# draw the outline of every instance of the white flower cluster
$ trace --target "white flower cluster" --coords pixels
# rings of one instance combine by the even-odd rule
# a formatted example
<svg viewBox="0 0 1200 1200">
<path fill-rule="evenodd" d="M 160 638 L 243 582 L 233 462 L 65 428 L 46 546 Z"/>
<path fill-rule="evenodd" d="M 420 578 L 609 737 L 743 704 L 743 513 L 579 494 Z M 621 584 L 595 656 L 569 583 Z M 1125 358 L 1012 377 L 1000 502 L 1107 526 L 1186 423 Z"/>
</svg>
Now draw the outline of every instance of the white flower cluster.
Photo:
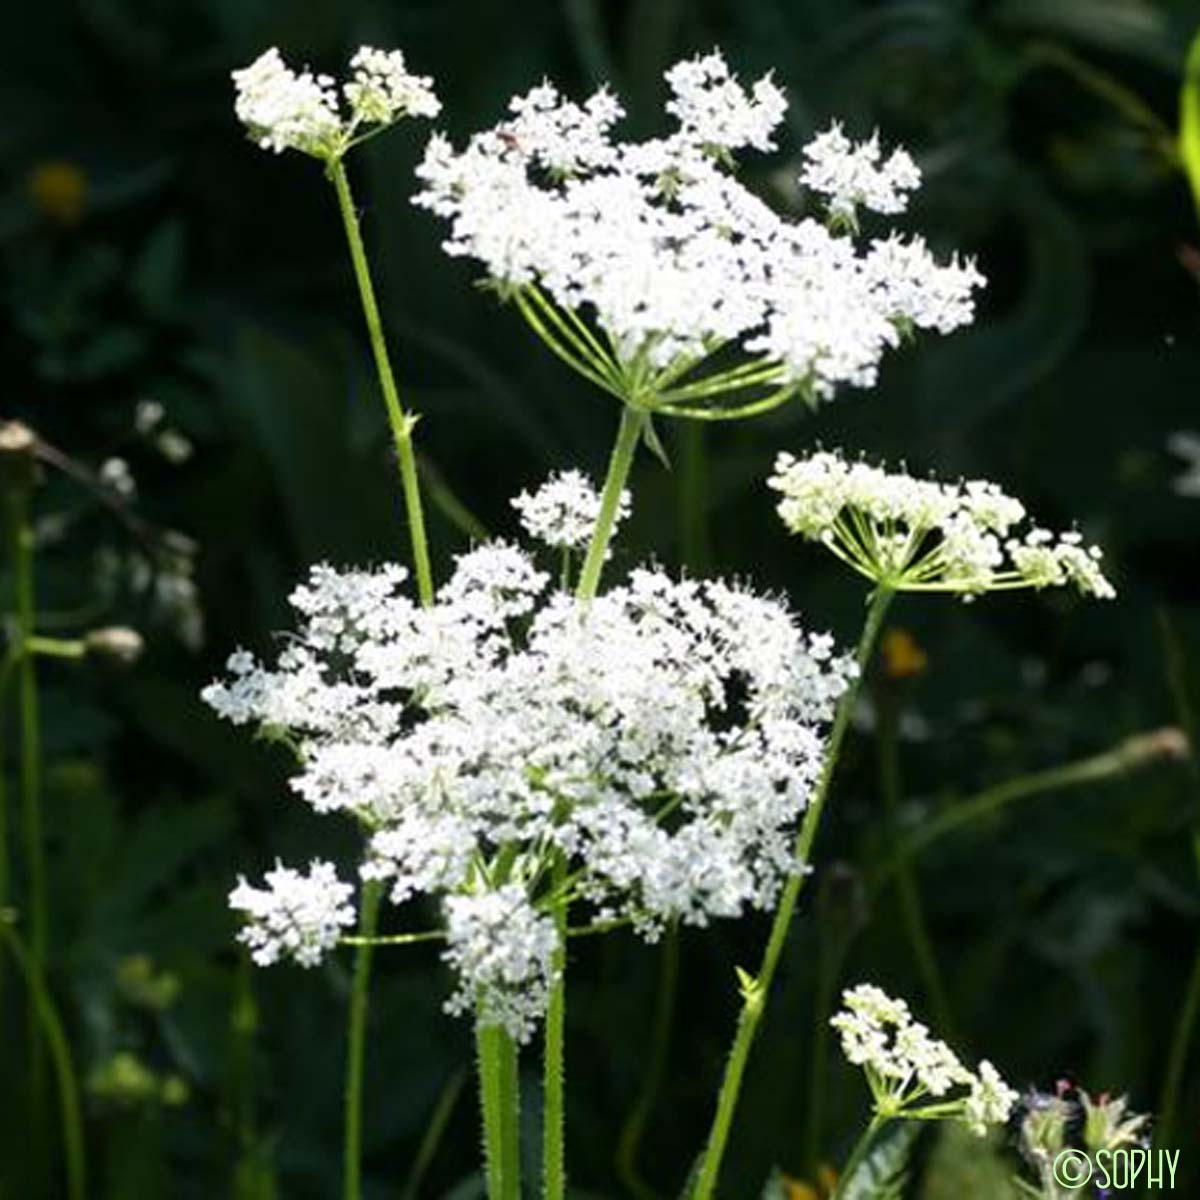
<svg viewBox="0 0 1200 1200">
<path fill-rule="evenodd" d="M 278 864 L 265 875 L 266 889 L 254 888 L 241 878 L 228 897 L 231 908 L 244 914 L 245 922 L 238 939 L 249 948 L 253 961 L 262 967 L 288 957 L 306 968 L 316 965 L 337 943 L 343 928 L 355 924 L 355 913 L 351 903 L 352 887 L 340 881 L 332 864 L 313 861 L 307 876 Z"/>
<path fill-rule="evenodd" d="M 445 905 L 448 946 L 443 957 L 459 977 L 459 987 L 446 1005 L 446 1011 L 457 1014 L 482 1011 L 484 1023 L 502 1026 L 521 1042 L 531 1038 L 538 1016 L 544 1011 L 554 976 L 553 959 L 558 940 L 552 919 L 533 908 L 522 885 L 510 882 L 492 891 L 448 896 Z"/>
<path fill-rule="evenodd" d="M 600 919 L 629 918 L 649 937 L 672 918 L 698 924 L 772 904 L 783 880 L 795 869 L 791 832 L 823 764 L 823 729 L 854 671 L 852 660 L 835 655 L 830 637 L 805 634 L 784 604 L 717 581 L 673 581 L 657 570 L 635 569 L 627 583 L 583 604 L 549 584 L 525 552 L 495 543 L 463 555 L 432 608 L 421 609 L 401 593 L 402 569 L 342 573 L 320 566 L 291 598 L 302 620 L 272 669 L 239 652 L 229 660 L 230 681 L 211 684 L 204 697 L 219 713 L 237 723 L 257 722 L 287 734 L 303 763 L 293 788 L 319 812 L 344 811 L 358 816 L 372 832 L 363 876 L 388 882 L 396 904 L 420 892 L 453 898 L 450 960 L 461 973 L 456 1005 L 483 992 L 487 1011 L 521 1037 L 541 1011 L 547 978 L 538 904 L 543 898 L 548 854 L 570 861 L 574 896 L 592 903 Z M 518 884 L 526 899 L 506 924 L 490 898 Z M 516 944 L 486 948 L 510 926 Z"/>
<path fill-rule="evenodd" d="M 1058 535 L 1036 526 L 1017 536 L 1012 533 L 1026 517 L 1023 505 L 989 481 L 948 484 L 916 479 L 905 473 L 890 473 L 863 462 L 848 462 L 836 453 L 821 451 L 800 460 L 787 453 L 780 453 L 768 485 L 783 495 L 777 509 L 788 530 L 824 544 L 862 575 L 897 590 L 954 592 L 969 597 L 996 590 L 1074 585 L 1083 595 L 1111 599 L 1116 593 L 1100 568 L 1101 550 L 1084 544 L 1076 531 Z"/>
<path fill-rule="evenodd" d="M 601 498 L 588 478 L 577 469 L 554 473 L 536 492 L 522 492 L 511 502 L 519 514 L 522 526 L 531 538 L 555 550 L 577 550 L 586 547 L 595 528 L 601 506 Z M 616 518 L 617 524 L 628 515 L 631 505 L 630 493 L 625 489 L 620 497 Z"/>
<path fill-rule="evenodd" d="M 409 74 L 400 50 L 387 52 L 363 46 L 350 59 L 351 79 L 341 87 L 342 106 L 336 81 L 331 76 L 289 69 L 276 48 L 269 49 L 249 66 L 232 72 L 236 92 L 235 113 L 260 148 L 278 153 L 291 148 L 326 160 L 337 158 L 352 144 L 406 116 L 435 117 L 441 109 L 429 78 Z"/>
<path fill-rule="evenodd" d="M 920 238 L 879 240 L 862 248 L 816 219 L 783 220 L 731 174 L 732 153 L 745 147 L 768 150 L 787 104 L 769 75 L 745 90 L 717 52 L 673 67 L 665 76 L 672 97 L 665 106 L 678 127 L 665 137 L 639 142 L 618 142 L 612 130 L 624 112 L 604 88 L 582 105 L 566 100 L 548 82 L 510 103 L 510 119 L 472 137 L 460 152 L 442 135 L 433 136 L 418 174 L 425 186 L 414 202 L 451 221 L 447 253 L 476 259 L 506 292 L 536 287 L 568 314 L 590 313 L 607 336 L 619 364 L 648 365 L 652 378 L 634 370 L 644 403 L 722 345 L 734 344 L 777 369 L 776 381 L 801 385 L 825 398 L 840 384 L 871 386 L 882 354 L 913 326 L 948 331 L 973 319 L 972 292 L 983 280 L 970 262 L 937 263 Z M 870 204 L 894 212 L 917 179 L 909 158 L 898 152 L 877 168 L 878 141 L 854 148 L 835 130 L 814 142 L 805 176 L 810 185 L 833 191 L 835 205 Z M 583 355 L 600 345 L 588 330 L 572 329 L 565 341 Z"/>
<path fill-rule="evenodd" d="M 914 1021 L 906 1001 L 892 998 L 876 986 L 864 983 L 843 992 L 844 1009 L 830 1020 L 840 1035 L 843 1053 L 851 1064 L 864 1068 L 879 1116 L 921 1116 L 923 1109 L 912 1107 L 925 1097 L 943 1098 L 956 1089 L 966 1089 L 957 1102 L 937 1107 L 938 1115 L 960 1119 L 975 1133 L 983 1137 L 989 1126 L 1005 1123 L 1019 1097 L 986 1059 L 980 1063 L 978 1073 L 970 1072 L 946 1044 L 932 1037 L 926 1025 Z"/>
<path fill-rule="evenodd" d="M 884 160 L 877 132 L 869 141 L 856 145 L 847 138 L 840 124 L 835 121 L 830 129 L 818 135 L 804 149 L 805 166 L 800 176 L 800 183 L 826 196 L 831 215 L 853 226 L 857 224 L 857 211 L 860 206 L 882 214 L 899 214 L 907 207 L 907 193 L 920 187 L 921 174 L 910 155 L 902 149 L 896 149 Z"/>
</svg>

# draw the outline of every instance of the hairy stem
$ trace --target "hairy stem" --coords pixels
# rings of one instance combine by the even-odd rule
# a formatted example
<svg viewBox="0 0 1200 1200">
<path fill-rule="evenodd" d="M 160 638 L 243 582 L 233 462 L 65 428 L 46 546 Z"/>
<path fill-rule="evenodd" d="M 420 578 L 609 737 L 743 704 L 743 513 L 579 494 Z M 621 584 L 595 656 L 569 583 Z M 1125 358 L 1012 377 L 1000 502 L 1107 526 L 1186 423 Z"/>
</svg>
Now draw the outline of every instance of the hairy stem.
<svg viewBox="0 0 1200 1200">
<path fill-rule="evenodd" d="M 798 869 L 790 878 L 783 891 L 757 976 L 742 980 L 743 1005 L 719 1093 L 714 1118 L 691 1200 L 712 1200 L 739 1097 L 747 1062 L 786 940 L 797 902 L 807 877 L 807 866 L 841 748 L 882 620 L 894 593 L 881 587 L 871 597 L 866 621 L 857 649 L 858 674 L 840 700 L 832 728 L 823 769 L 798 833 L 795 850 Z"/>
<path fill-rule="evenodd" d="M 335 188 L 383 398 L 398 461 L 405 504 L 419 599 L 424 606 L 433 600 L 433 584 L 417 466 L 412 437 L 417 418 L 404 410 L 399 397 L 349 181 L 343 163 L 339 159 L 329 164 L 329 176 Z"/>
<path fill-rule="evenodd" d="M 362 1189 L 361 1178 L 363 1092 L 369 986 L 375 934 L 383 888 L 379 881 L 370 881 L 363 884 L 360 901 L 359 933 L 364 940 L 356 946 L 349 1013 L 348 1039 L 345 1078 L 343 1200 L 361 1200 Z"/>
<path fill-rule="evenodd" d="M 577 598 L 586 601 L 593 599 L 597 593 L 604 562 L 615 525 L 621 497 L 630 473 L 638 443 L 648 418 L 645 413 L 626 404 L 622 409 L 618 433 L 611 455 L 601 498 L 601 507 L 580 575 L 576 591 Z"/>
<path fill-rule="evenodd" d="M 564 1200 L 566 1193 L 565 1147 L 565 1013 L 566 1003 L 565 980 L 568 916 L 568 902 L 560 901 L 554 907 L 554 918 L 558 940 L 552 964 L 554 975 L 547 1011 L 544 1034 L 543 1089 L 543 1194 L 545 1200 Z M 553 876 L 555 888 L 561 888 L 566 879 L 567 865 L 560 854 L 555 863 Z"/>
<path fill-rule="evenodd" d="M 516 1043 L 502 1027 L 482 1024 L 481 1013 L 476 1028 L 476 1035 L 488 1200 L 520 1200 L 521 1192 L 519 1141 L 519 1101 L 518 1056 Z"/>
</svg>

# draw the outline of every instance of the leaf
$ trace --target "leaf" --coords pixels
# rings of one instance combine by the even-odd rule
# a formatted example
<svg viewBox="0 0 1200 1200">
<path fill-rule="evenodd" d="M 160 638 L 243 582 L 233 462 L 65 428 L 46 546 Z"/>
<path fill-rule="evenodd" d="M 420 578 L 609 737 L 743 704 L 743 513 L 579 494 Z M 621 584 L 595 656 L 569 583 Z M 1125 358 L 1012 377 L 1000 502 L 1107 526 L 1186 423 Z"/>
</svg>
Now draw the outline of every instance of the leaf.
<svg viewBox="0 0 1200 1200">
<path fill-rule="evenodd" d="M 1181 109 L 1180 124 L 1180 155 L 1192 189 L 1196 204 L 1198 217 L 1200 217 L 1200 30 L 1198 30 L 1186 60 L 1184 80 L 1180 100 Z"/>
<path fill-rule="evenodd" d="M 915 1122 L 908 1121 L 896 1125 L 892 1131 L 879 1139 L 851 1177 L 845 1180 L 840 1194 L 843 1200 L 902 1200 L 909 1175 L 909 1164 L 912 1153 L 921 1132 L 920 1126 Z"/>
<path fill-rule="evenodd" d="M 670 460 L 651 419 L 647 419 L 643 429 L 643 441 L 648 450 L 658 459 L 666 469 L 671 470 Z"/>
</svg>

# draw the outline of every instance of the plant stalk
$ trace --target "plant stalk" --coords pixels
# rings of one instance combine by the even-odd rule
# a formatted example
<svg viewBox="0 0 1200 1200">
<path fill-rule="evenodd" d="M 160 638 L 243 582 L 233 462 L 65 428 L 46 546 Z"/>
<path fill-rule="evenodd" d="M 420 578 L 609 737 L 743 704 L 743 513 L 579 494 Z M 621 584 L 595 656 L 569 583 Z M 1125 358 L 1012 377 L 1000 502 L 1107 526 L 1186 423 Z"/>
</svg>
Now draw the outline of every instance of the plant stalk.
<svg viewBox="0 0 1200 1200">
<path fill-rule="evenodd" d="M 880 587 L 873 593 L 856 654 L 858 672 L 839 702 L 831 732 L 824 767 L 798 833 L 795 849 L 797 868 L 785 887 L 773 921 L 765 952 L 757 975 L 742 981 L 743 1004 L 719 1093 L 713 1122 L 691 1200 L 712 1200 L 739 1097 L 747 1062 L 787 937 L 797 901 L 807 878 L 807 865 L 845 736 L 883 618 L 894 594 L 890 589 Z"/>
<path fill-rule="evenodd" d="M 417 466 L 412 436 L 418 418 L 404 410 L 399 397 L 361 233 L 357 212 L 344 165 L 339 159 L 329 163 L 328 173 L 336 192 L 389 424 L 397 456 L 406 510 L 419 599 L 426 607 L 433 601 L 433 584 Z"/>
<path fill-rule="evenodd" d="M 886 1123 L 886 1119 L 875 1113 L 863 1134 L 853 1148 L 844 1168 L 840 1175 L 831 1200 L 841 1200 L 868 1151 L 876 1136 Z"/>
<path fill-rule="evenodd" d="M 587 602 L 594 598 L 598 589 L 603 566 L 616 521 L 622 493 L 628 480 L 638 443 L 648 418 L 646 413 L 627 404 L 623 406 L 617 437 L 612 452 L 601 497 L 601 505 L 596 525 L 578 581 L 576 597 Z"/>
<path fill-rule="evenodd" d="M 69 1200 L 86 1200 L 86 1155 L 79 1098 L 69 1044 L 60 1019 L 44 981 L 44 977 L 35 970 L 32 958 L 13 927 L 10 913 L 0 913 L 0 934 L 7 943 L 28 988 L 32 1005 L 50 1053 L 58 1083 L 63 1137 L 63 1161 L 66 1177 L 66 1194 Z"/>
<path fill-rule="evenodd" d="M 374 944 L 371 940 L 377 927 L 383 886 L 378 880 L 363 883 L 360 901 L 359 932 L 364 941 L 356 945 L 349 1013 L 348 1043 L 345 1076 L 343 1200 L 361 1200 L 362 1190 L 361 1179 L 363 1088 L 370 975 Z"/>
<path fill-rule="evenodd" d="M 551 964 L 554 975 L 547 1010 L 544 1035 L 543 1089 L 543 1200 L 564 1200 L 566 1193 L 565 1140 L 565 1017 L 566 1002 L 565 980 L 568 915 L 568 903 L 561 901 L 555 905 L 553 914 L 559 942 Z M 555 864 L 553 876 L 555 890 L 561 889 L 566 880 L 567 864 L 560 853 Z"/>
<path fill-rule="evenodd" d="M 481 1015 L 476 1024 L 476 1035 L 488 1200 L 521 1200 L 521 1182 L 519 1134 L 519 1100 L 518 1055 L 516 1043 L 503 1027 L 481 1025 Z"/>
</svg>

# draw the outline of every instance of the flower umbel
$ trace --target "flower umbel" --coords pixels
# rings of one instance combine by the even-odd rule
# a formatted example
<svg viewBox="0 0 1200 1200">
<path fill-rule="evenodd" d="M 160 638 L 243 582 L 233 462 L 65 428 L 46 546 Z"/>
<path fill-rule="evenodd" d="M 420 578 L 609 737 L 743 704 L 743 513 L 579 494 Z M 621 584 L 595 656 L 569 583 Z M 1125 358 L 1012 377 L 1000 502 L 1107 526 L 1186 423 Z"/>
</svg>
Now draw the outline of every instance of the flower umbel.
<svg viewBox="0 0 1200 1200">
<path fill-rule="evenodd" d="M 734 154 L 744 149 L 770 150 L 787 101 L 769 75 L 745 88 L 717 52 L 673 66 L 665 76 L 671 96 L 665 107 L 676 127 L 666 136 L 641 142 L 620 142 L 613 132 L 624 111 L 606 87 L 578 105 L 546 82 L 510 102 L 510 117 L 457 150 L 441 135 L 433 136 L 418 174 L 425 186 L 414 201 L 450 222 L 446 252 L 479 260 L 496 290 L 514 299 L 525 318 L 555 353 L 594 384 L 636 407 L 682 416 L 721 417 L 763 412 L 799 393 L 828 399 L 840 385 L 872 386 L 883 353 L 916 326 L 946 332 L 973 319 L 972 291 L 983 281 L 970 263 L 938 264 L 920 239 L 875 241 L 862 247 L 819 219 L 785 220 L 737 180 Z M 878 167 L 878 141 L 855 148 L 836 130 L 814 142 L 806 175 L 809 185 L 832 193 L 837 213 L 857 203 L 897 212 L 920 177 L 906 155 L 898 151 Z"/>
<path fill-rule="evenodd" d="M 599 494 L 584 474 L 576 469 L 553 474 L 535 493 L 522 492 L 512 502 L 519 514 L 522 526 L 531 538 L 555 550 L 579 550 L 585 548 L 590 539 L 600 512 L 601 502 Z M 631 507 L 630 492 L 622 491 L 616 516 L 617 524 L 627 516 Z"/>
<path fill-rule="evenodd" d="M 1101 552 L 1096 546 L 1085 546 L 1079 533 L 1054 534 L 1040 527 L 1019 529 L 1026 516 L 1024 506 L 991 482 L 979 481 L 945 484 L 887 471 L 862 462 L 848 462 L 836 453 L 819 452 L 800 460 L 785 452 L 778 457 L 768 485 L 782 495 L 777 509 L 788 530 L 823 544 L 860 574 L 892 590 L 951 592 L 969 598 L 991 591 L 1073 585 L 1081 594 L 1107 599 L 1116 593 L 1100 568 Z"/>
<path fill-rule="evenodd" d="M 987 1059 L 981 1062 L 977 1073 L 969 1071 L 946 1044 L 933 1038 L 926 1026 L 914 1020 L 905 1001 L 892 998 L 874 985 L 862 984 L 843 992 L 844 1009 L 830 1020 L 840 1035 L 843 1052 L 850 1063 L 864 1068 L 878 1118 L 961 1120 L 976 1135 L 984 1136 L 989 1126 L 1005 1123 L 1019 1098 Z"/>
<path fill-rule="evenodd" d="M 556 932 L 543 911 L 571 899 L 590 904 L 597 919 L 629 921 L 651 939 L 672 919 L 699 925 L 772 904 L 784 880 L 799 868 L 792 851 L 793 828 L 824 763 L 824 728 L 854 669 L 825 636 L 806 634 L 784 604 L 718 581 L 673 581 L 657 569 L 637 569 L 626 582 L 585 604 L 556 589 L 523 551 L 497 542 L 464 554 L 431 608 L 419 608 L 402 593 L 403 569 L 345 573 L 319 566 L 291 599 L 302 620 L 272 669 L 241 652 L 230 658 L 231 679 L 206 689 L 208 703 L 236 723 L 257 722 L 285 737 L 301 756 L 293 790 L 317 811 L 350 813 L 370 834 L 363 876 L 387 882 L 395 904 L 425 893 L 445 899 L 451 964 L 459 975 L 455 1009 L 482 997 L 483 1012 L 523 1039 L 544 1005 Z M 238 889 L 237 902 L 261 925 L 281 907 L 274 897 Z M 335 921 L 311 922 L 323 936 L 299 939 L 312 957 L 333 944 Z M 551 891 L 545 867 L 552 856 L 569 864 L 566 890 Z M 279 958 L 281 931 L 269 923 L 261 962 Z"/>
<path fill-rule="evenodd" d="M 333 865 L 313 860 L 307 876 L 278 864 L 265 877 L 266 889 L 253 888 L 242 878 L 230 894 L 230 907 L 244 914 L 247 921 L 238 937 L 249 949 L 255 963 L 265 966 L 289 957 L 302 966 L 313 967 L 337 943 L 343 928 L 354 924 L 355 913 L 350 901 L 353 887 L 340 881 Z"/>
<path fill-rule="evenodd" d="M 265 51 L 253 64 L 232 73 L 236 91 L 235 113 L 259 147 L 278 153 L 292 148 L 328 162 L 336 161 L 351 147 L 407 116 L 435 117 L 441 110 L 429 78 L 408 73 L 402 52 L 362 47 L 350 59 L 351 78 L 339 88 L 332 76 L 290 69 L 275 47 Z"/>
</svg>

